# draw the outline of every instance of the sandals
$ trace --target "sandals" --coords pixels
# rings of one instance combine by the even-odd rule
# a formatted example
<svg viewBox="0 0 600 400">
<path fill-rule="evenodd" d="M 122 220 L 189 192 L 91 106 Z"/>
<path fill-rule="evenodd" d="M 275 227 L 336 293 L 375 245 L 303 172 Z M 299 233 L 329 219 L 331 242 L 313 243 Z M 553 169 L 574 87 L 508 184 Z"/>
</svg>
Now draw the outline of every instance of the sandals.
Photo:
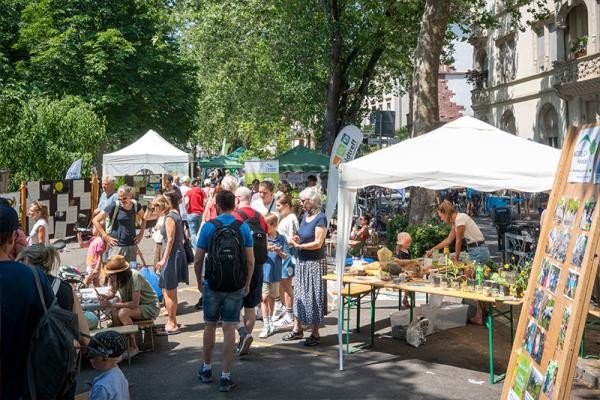
<svg viewBox="0 0 600 400">
<path fill-rule="evenodd" d="M 311 334 L 308 339 L 304 342 L 304 346 L 311 347 L 312 347 L 316 346 L 320 344 L 320 337 L 316 337 Z"/>
<path fill-rule="evenodd" d="M 157 329 L 153 333 L 157 336 L 166 336 L 179 334 L 181 331 L 181 326 L 178 326 L 177 328 L 170 330 L 165 329 L 167 328 Z"/>
<path fill-rule="evenodd" d="M 292 331 L 290 332 L 289 332 L 282 337 L 282 340 L 285 341 L 299 340 L 304 338 L 304 334 L 303 331 L 298 332 Z"/>
</svg>

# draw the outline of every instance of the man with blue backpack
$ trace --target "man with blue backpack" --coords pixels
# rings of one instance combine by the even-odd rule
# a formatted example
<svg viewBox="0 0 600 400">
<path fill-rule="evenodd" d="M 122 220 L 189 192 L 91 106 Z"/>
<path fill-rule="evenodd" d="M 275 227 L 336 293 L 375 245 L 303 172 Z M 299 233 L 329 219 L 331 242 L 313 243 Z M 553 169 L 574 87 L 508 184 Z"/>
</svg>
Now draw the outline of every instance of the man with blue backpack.
<svg viewBox="0 0 600 400">
<path fill-rule="evenodd" d="M 216 197 L 218 217 L 205 223 L 202 227 L 199 235 L 194 263 L 196 275 L 201 276 L 204 271 L 204 279 L 200 279 L 200 289 L 203 295 L 203 305 L 205 325 L 203 340 L 203 362 L 198 371 L 198 378 L 205 383 L 212 382 L 212 358 L 217 323 L 221 320 L 224 337 L 224 354 L 223 367 L 219 383 L 219 390 L 227 392 L 235 386 L 231 379 L 230 373 L 235 351 L 235 329 L 238 323 L 244 296 L 248 294 L 254 267 L 253 239 L 248 225 L 236 219 L 232 213 L 235 208 L 236 199 L 231 191 L 220 191 Z M 203 272 L 203 266 L 206 254 L 206 268 Z"/>
</svg>

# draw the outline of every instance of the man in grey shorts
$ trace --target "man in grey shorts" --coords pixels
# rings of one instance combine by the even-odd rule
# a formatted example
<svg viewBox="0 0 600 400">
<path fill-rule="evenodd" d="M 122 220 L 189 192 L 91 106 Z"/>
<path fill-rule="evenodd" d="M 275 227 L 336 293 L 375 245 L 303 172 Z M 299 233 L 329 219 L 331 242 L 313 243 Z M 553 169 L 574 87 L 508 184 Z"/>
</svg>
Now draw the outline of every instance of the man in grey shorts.
<svg viewBox="0 0 600 400">
<path fill-rule="evenodd" d="M 93 218 L 94 225 L 108 245 L 108 257 L 119 254 L 124 256 L 128 262 L 136 262 L 137 252 L 137 245 L 142 240 L 145 228 L 146 222 L 143 217 L 144 211 L 140 204 L 133 200 L 132 187 L 123 184 L 117 191 L 117 200 L 109 204 Z M 141 220 L 140 232 L 136 235 L 136 214 Z"/>
</svg>

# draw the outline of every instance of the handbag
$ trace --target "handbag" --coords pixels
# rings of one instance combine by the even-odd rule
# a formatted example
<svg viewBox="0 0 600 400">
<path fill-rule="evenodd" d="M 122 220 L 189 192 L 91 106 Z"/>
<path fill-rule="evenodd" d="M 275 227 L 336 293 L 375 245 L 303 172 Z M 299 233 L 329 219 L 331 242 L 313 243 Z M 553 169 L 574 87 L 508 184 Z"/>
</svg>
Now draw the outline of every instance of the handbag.
<svg viewBox="0 0 600 400">
<path fill-rule="evenodd" d="M 188 264 L 193 263 L 194 259 L 194 253 L 191 244 L 190 240 L 186 237 L 183 244 L 185 250 L 186 258 Z"/>
</svg>

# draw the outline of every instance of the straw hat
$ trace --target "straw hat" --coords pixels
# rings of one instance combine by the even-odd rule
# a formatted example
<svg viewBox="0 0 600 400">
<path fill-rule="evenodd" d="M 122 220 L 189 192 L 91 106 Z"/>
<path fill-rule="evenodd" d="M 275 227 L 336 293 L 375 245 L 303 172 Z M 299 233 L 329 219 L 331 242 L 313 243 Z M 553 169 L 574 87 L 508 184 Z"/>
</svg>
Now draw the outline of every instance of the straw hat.
<svg viewBox="0 0 600 400">
<path fill-rule="evenodd" d="M 124 256 L 120 255 L 115 255 L 110 257 L 106 263 L 104 267 L 104 274 L 109 275 L 125 271 L 129 269 L 129 265 Z"/>
</svg>

